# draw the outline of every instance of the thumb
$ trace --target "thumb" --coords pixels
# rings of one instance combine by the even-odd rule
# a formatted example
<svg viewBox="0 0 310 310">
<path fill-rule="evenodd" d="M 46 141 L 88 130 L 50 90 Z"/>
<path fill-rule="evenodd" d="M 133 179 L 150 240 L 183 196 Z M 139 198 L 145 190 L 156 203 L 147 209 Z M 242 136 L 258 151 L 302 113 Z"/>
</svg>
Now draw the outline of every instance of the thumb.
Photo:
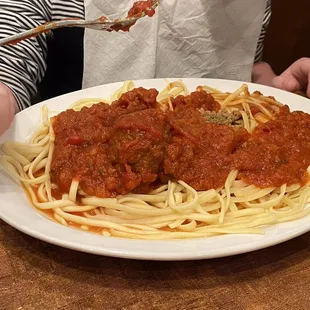
<svg viewBox="0 0 310 310">
<path fill-rule="evenodd" d="M 292 75 L 290 76 L 278 76 L 273 79 L 272 83 L 274 87 L 285 90 L 291 92 L 293 92 L 301 89 L 301 85 L 299 81 Z"/>
</svg>

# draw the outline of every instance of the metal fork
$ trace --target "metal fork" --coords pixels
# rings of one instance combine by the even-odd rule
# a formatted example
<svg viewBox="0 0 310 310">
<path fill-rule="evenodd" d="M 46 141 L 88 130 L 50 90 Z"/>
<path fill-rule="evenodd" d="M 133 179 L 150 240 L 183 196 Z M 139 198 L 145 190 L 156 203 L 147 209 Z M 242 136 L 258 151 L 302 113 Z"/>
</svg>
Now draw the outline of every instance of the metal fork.
<svg viewBox="0 0 310 310">
<path fill-rule="evenodd" d="M 146 16 L 146 13 L 143 13 L 139 16 L 120 19 L 111 20 L 104 17 L 99 18 L 94 20 L 86 20 L 72 19 L 62 20 L 54 22 L 50 22 L 20 33 L 6 37 L 7 38 L 0 39 L 0 46 L 12 44 L 16 44 L 23 40 L 34 37 L 43 33 L 48 32 L 54 29 L 68 27 L 77 27 L 88 28 L 97 30 L 112 31 L 116 29 L 123 29 L 134 25 L 137 20 Z M 160 0 L 154 0 L 151 9 L 156 9 L 160 2 Z"/>
</svg>

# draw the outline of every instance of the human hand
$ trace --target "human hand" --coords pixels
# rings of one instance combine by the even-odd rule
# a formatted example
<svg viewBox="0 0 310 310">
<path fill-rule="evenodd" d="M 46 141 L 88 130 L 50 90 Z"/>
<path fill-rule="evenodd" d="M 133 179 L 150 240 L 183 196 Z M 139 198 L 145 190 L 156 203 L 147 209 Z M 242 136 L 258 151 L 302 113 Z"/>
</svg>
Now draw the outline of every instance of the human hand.
<svg viewBox="0 0 310 310">
<path fill-rule="evenodd" d="M 280 75 L 274 78 L 272 82 L 274 87 L 275 87 L 292 92 L 305 91 L 308 97 L 310 98 L 310 58 L 301 58 L 295 62 L 287 69 Z"/>
<path fill-rule="evenodd" d="M 255 83 L 269 86 L 273 86 L 273 80 L 276 76 L 271 67 L 268 63 L 264 62 L 258 62 L 253 65 L 252 74 L 252 82 Z"/>
<path fill-rule="evenodd" d="M 13 119 L 16 109 L 16 101 L 14 96 L 10 89 L 7 86 L 0 82 L 0 135 L 2 135 L 9 127 Z"/>
</svg>

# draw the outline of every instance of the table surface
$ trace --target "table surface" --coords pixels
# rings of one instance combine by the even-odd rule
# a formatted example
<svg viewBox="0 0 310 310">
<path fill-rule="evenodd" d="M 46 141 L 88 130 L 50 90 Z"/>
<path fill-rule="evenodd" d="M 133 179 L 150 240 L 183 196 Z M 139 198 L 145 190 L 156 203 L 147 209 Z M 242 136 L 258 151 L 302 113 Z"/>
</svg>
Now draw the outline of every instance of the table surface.
<svg viewBox="0 0 310 310">
<path fill-rule="evenodd" d="M 238 256 L 209 260 L 181 262 L 154 262 L 119 259 L 97 256 L 73 251 L 45 243 L 23 234 L 0 221 L 0 309 L 9 310 L 51 309 L 72 310 L 101 309 L 105 310 L 122 309 L 136 310 L 143 309 L 176 309 L 241 310 L 246 309 L 265 310 L 306 310 L 310 309 L 310 233 L 282 244 L 266 249 Z"/>
</svg>

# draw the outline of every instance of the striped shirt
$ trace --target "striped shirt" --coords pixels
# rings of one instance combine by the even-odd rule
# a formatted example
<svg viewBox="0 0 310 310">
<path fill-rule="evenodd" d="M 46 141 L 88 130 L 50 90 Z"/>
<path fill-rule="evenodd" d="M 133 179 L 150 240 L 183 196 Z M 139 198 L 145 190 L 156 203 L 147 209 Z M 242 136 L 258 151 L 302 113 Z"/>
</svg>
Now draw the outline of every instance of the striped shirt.
<svg viewBox="0 0 310 310">
<path fill-rule="evenodd" d="M 31 99 L 37 92 L 38 86 L 45 74 L 47 69 L 48 41 L 48 35 L 43 35 L 23 41 L 17 45 L 11 46 L 0 47 L 0 81 L 8 86 L 14 94 L 19 108 L 21 110 L 31 105 Z M 84 0 L 1 0 L 0 5 L 0 38 L 6 37 L 50 21 L 54 21 L 66 18 L 84 18 Z M 271 0 L 266 0 L 267 2 L 265 15 L 255 57 L 255 62 L 261 60 L 263 51 L 263 43 L 266 32 L 271 16 Z"/>
</svg>

